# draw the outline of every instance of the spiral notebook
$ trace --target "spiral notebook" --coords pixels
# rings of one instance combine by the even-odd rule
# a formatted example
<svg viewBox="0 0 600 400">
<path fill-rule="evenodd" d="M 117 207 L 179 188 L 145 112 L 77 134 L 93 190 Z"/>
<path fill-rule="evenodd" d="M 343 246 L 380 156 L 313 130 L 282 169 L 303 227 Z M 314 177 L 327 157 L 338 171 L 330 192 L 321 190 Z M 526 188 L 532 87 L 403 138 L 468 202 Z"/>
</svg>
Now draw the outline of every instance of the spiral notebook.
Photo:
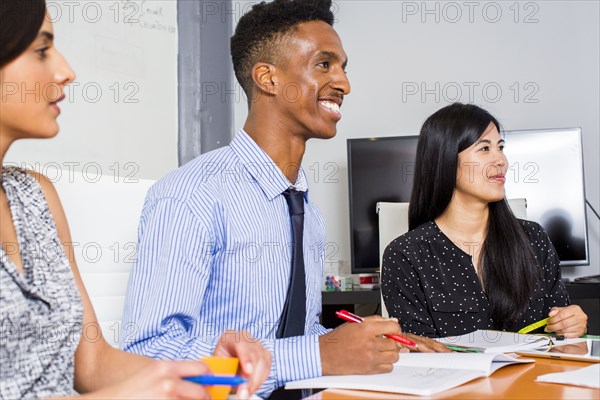
<svg viewBox="0 0 600 400">
<path fill-rule="evenodd" d="M 446 345 L 468 349 L 486 353 L 508 353 L 540 348 L 546 347 L 553 344 L 552 340 L 549 336 L 530 334 L 521 334 L 513 332 L 509 332 L 492 330 L 478 330 L 467 334 L 436 339 L 438 341 Z"/>
<path fill-rule="evenodd" d="M 505 354 L 469 353 L 411 353 L 407 354 L 400 354 L 400 358 L 390 373 L 371 375 L 355 375 L 327 376 L 290 382 L 286 384 L 285 389 L 308 389 L 327 388 L 365 390 L 428 396 L 444 391 L 482 377 L 488 377 L 500 368 L 513 364 L 528 363 L 534 362 L 534 360 L 524 359 L 518 359 Z"/>
</svg>

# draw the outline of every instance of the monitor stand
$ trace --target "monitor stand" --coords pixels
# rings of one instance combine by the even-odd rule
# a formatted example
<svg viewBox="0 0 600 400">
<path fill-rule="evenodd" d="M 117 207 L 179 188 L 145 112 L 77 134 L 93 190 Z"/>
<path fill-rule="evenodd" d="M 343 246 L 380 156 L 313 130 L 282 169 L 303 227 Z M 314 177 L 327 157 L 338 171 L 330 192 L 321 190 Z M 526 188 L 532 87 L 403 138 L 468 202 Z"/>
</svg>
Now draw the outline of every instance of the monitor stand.
<svg viewBox="0 0 600 400">
<path fill-rule="evenodd" d="M 578 283 L 600 283 L 600 275 L 590 275 L 592 276 L 587 276 L 579 277 L 574 279 L 573 282 Z"/>
</svg>

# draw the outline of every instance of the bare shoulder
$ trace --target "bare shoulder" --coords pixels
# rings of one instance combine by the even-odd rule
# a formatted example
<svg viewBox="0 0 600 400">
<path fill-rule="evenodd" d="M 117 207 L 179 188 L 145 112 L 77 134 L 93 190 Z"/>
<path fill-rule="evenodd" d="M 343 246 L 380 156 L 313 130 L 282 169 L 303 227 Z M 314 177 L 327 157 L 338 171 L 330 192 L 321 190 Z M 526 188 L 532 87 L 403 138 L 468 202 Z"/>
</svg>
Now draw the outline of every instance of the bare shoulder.
<svg viewBox="0 0 600 400">
<path fill-rule="evenodd" d="M 25 172 L 36 179 L 40 185 L 52 187 L 54 186 L 51 180 L 45 175 L 37 171 L 32 170 L 28 169 L 24 169 Z"/>
<path fill-rule="evenodd" d="M 25 170 L 26 173 L 34 178 L 39 184 L 51 210 L 52 210 L 52 206 L 56 204 L 57 201 L 60 205 L 58 194 L 53 183 L 48 177 L 41 173 L 36 171 L 30 170 Z"/>
</svg>

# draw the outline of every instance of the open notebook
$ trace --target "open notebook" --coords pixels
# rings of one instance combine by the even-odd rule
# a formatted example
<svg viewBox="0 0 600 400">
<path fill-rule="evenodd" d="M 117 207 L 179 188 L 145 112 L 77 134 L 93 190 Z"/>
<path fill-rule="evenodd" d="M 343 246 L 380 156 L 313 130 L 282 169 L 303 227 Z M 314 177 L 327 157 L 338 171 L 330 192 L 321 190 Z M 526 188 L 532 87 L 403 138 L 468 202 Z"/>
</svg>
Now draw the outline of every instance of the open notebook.
<svg viewBox="0 0 600 400">
<path fill-rule="evenodd" d="M 290 382 L 286 384 L 285 389 L 333 388 L 378 391 L 429 396 L 460 385 L 475 379 L 489 376 L 498 369 L 511 364 L 533 362 L 533 360 L 519 359 L 503 354 L 465 353 L 412 353 L 408 354 L 400 354 L 400 358 L 390 373 L 371 375 L 357 375 L 327 376 Z"/>
<path fill-rule="evenodd" d="M 507 353 L 539 348 L 551 345 L 552 341 L 550 337 L 541 335 L 527 334 L 520 334 L 512 332 L 508 332 L 491 330 L 478 330 L 464 335 L 435 339 L 446 345 L 461 348 L 469 349 L 486 353 Z"/>
</svg>

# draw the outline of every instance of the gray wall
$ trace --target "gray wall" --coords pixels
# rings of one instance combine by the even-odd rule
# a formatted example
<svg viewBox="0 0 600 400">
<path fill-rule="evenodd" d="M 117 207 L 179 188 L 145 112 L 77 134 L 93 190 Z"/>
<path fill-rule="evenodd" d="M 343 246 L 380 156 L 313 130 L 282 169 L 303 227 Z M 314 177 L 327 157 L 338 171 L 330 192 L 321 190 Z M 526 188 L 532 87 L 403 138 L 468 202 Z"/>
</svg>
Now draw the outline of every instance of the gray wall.
<svg viewBox="0 0 600 400">
<path fill-rule="evenodd" d="M 184 1 L 177 1 L 177 8 L 179 39 L 178 65 L 179 135 L 178 143 L 179 165 L 184 164 L 200 154 L 213 150 L 229 143 L 233 135 L 233 101 L 227 101 L 228 90 L 233 84 L 233 72 L 231 66 L 229 39 L 231 35 L 231 18 L 222 18 L 224 11 L 231 7 L 231 1 Z"/>
<path fill-rule="evenodd" d="M 336 1 L 336 26 L 349 56 L 348 74 L 352 85 L 352 93 L 345 100 L 336 138 L 328 141 L 310 141 L 303 163 L 311 181 L 311 195 L 320 207 L 326 220 L 329 259 L 350 260 L 346 139 L 373 136 L 391 136 L 417 134 L 424 119 L 436 110 L 453 101 L 473 102 L 487 109 L 498 118 L 507 130 L 539 128 L 582 127 L 587 197 L 596 209 L 600 209 L 599 178 L 599 112 L 600 107 L 599 56 L 599 3 L 595 1 L 477 2 L 366 1 Z M 562 270 L 565 277 L 597 274 L 600 270 L 599 238 L 600 224 L 588 209 L 588 225 L 591 259 L 591 265 Z M 235 103 L 235 127 L 241 127 L 246 115 L 246 105 L 243 99 Z"/>
</svg>

